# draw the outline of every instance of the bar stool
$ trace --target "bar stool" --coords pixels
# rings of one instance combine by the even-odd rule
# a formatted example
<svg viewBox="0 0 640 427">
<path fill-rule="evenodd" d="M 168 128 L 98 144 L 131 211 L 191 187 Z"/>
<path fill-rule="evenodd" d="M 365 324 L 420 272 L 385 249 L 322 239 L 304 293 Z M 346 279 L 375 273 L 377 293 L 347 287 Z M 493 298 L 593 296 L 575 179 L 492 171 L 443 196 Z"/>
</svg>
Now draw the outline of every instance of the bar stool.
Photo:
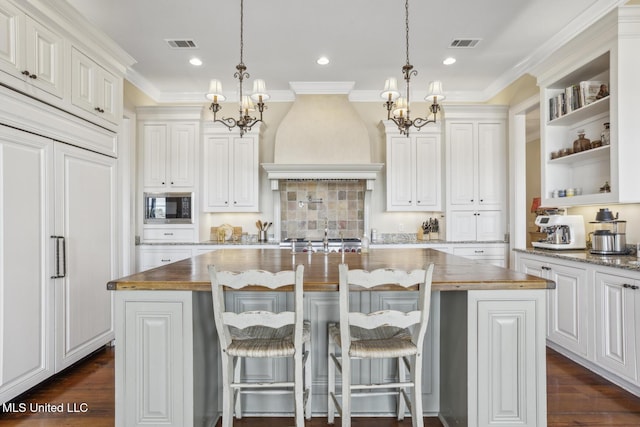
<svg viewBox="0 0 640 427">
<path fill-rule="evenodd" d="M 260 270 L 250 270 L 242 272 L 217 271 L 214 265 L 208 267 L 211 281 L 214 316 L 220 344 L 222 365 L 223 397 L 222 427 L 231 427 L 233 423 L 234 409 L 237 419 L 242 417 L 241 401 L 240 397 L 242 393 L 281 393 L 285 390 L 294 394 L 295 419 L 296 427 L 304 427 L 304 417 L 311 418 L 311 383 L 310 324 L 303 321 L 303 281 L 304 265 L 298 265 L 295 271 L 283 271 L 274 273 Z M 224 299 L 224 286 L 233 290 L 240 290 L 247 287 L 265 287 L 272 290 L 293 285 L 294 301 L 294 311 L 285 311 L 277 313 L 265 311 L 254 311 L 239 313 L 226 311 Z M 241 358 L 278 358 L 290 357 L 294 363 L 294 381 L 286 381 L 262 383 L 241 382 Z"/>
<path fill-rule="evenodd" d="M 397 415 L 399 420 L 403 419 L 405 410 L 410 409 L 413 427 L 423 427 L 422 392 L 422 359 L 423 345 L 429 319 L 433 263 L 422 269 L 408 272 L 396 269 L 378 269 L 370 272 L 363 270 L 350 270 L 346 264 L 339 264 L 339 292 L 340 322 L 328 325 L 328 423 L 333 425 L 336 408 L 342 417 L 342 427 L 349 427 L 351 423 L 351 397 L 397 394 L 398 402 Z M 404 289 L 413 288 L 417 285 L 418 291 L 418 309 L 406 313 L 394 310 L 387 310 L 371 313 L 351 312 L 349 301 L 350 290 L 357 287 L 373 290 L 384 286 L 387 291 L 390 285 L 397 285 Z M 373 359 L 375 358 L 397 358 L 398 366 L 398 382 L 376 384 L 351 384 L 351 359 Z M 341 373 L 342 383 L 341 395 L 336 393 L 336 369 Z M 410 380 L 406 381 L 406 369 L 410 371 Z M 406 391 L 407 387 L 412 390 L 410 398 Z"/>
</svg>

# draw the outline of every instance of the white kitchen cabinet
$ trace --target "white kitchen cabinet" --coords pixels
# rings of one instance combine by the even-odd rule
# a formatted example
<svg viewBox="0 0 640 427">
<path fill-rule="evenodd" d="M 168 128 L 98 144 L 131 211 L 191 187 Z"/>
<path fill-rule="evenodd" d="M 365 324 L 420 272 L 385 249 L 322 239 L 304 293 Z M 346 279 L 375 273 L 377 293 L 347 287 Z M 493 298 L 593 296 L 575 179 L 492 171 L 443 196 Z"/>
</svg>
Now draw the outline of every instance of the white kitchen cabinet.
<svg viewBox="0 0 640 427">
<path fill-rule="evenodd" d="M 202 209 L 206 212 L 259 212 L 259 150 L 259 127 L 241 137 L 236 133 L 229 133 L 228 129 L 209 125 L 204 131 L 203 146 L 202 150 L 203 166 Z"/>
<path fill-rule="evenodd" d="M 424 128 L 420 131 L 412 132 L 408 137 L 400 135 L 394 123 L 385 121 L 386 145 L 387 211 L 442 211 L 442 183 L 441 130 L 440 125 Z"/>
<path fill-rule="evenodd" d="M 0 278 L 2 289 L 2 346 L 0 394 L 3 403 L 54 373 L 66 368 L 110 341 L 114 339 L 112 293 L 105 290 L 106 283 L 118 274 L 116 247 L 116 159 L 18 130 L 0 126 L 2 197 L 0 201 L 3 251 L 2 256 L 3 269 Z"/>
<path fill-rule="evenodd" d="M 0 4 L 0 33 L 5 41 L 0 44 L 0 69 L 14 77 L 15 83 L 18 89 L 33 93 L 32 88 L 40 89 L 59 98 L 63 97 L 63 78 L 64 42 L 62 37 L 51 29 L 43 25 L 24 12 L 10 1 L 2 0 Z"/>
<path fill-rule="evenodd" d="M 638 369 L 638 344 L 640 329 L 638 322 L 640 315 L 640 280 L 628 276 L 597 272 L 595 276 L 595 297 L 596 305 L 595 309 L 596 329 L 596 361 L 600 366 L 637 383 L 639 378 Z"/>
<path fill-rule="evenodd" d="M 142 122 L 143 178 L 144 191 L 167 191 L 176 190 L 180 191 L 193 190 L 195 186 L 197 166 L 196 155 L 199 126 L 197 122 L 187 122 L 179 121 L 175 122 Z"/>
<path fill-rule="evenodd" d="M 506 149 L 506 109 L 494 106 L 452 106 L 447 108 L 446 131 L 446 160 L 447 214 L 449 219 L 447 225 L 447 239 L 452 241 L 471 240 L 503 240 L 506 229 L 505 219 L 506 199 L 506 166 L 507 162 Z"/>
<path fill-rule="evenodd" d="M 71 54 L 71 100 L 73 104 L 102 119 L 118 125 L 122 119 L 122 90 L 122 79 L 115 76 L 79 50 L 73 46 Z"/>
<path fill-rule="evenodd" d="M 640 122 L 633 112 L 637 106 L 637 95 L 640 91 L 637 70 L 640 66 L 640 57 L 636 54 L 640 49 L 640 10 L 636 7 L 617 7 L 600 21 L 577 36 L 536 67 L 532 72 L 537 78 L 540 89 L 542 178 L 542 206 L 569 206 L 614 203 L 636 203 L 640 201 L 640 188 L 633 179 L 628 178 L 637 175 L 637 160 L 640 156 L 640 147 L 635 141 L 640 131 Z M 558 117 L 552 116 L 550 104 L 574 85 L 578 85 L 584 81 L 608 82 L 609 95 Z M 610 123 L 610 144 L 580 152 L 552 158 L 552 154 L 572 147 L 580 129 L 590 141 L 600 140 L 605 123 Z M 559 199 L 553 197 L 553 190 L 578 189 L 578 195 Z M 599 190 L 609 183 L 611 191 L 606 193 Z"/>
<path fill-rule="evenodd" d="M 54 310 L 53 282 L 51 278 L 52 259 L 50 253 L 53 218 L 50 214 L 53 202 L 51 172 L 53 153 L 52 141 L 0 125 L 0 266 L 0 352 L 0 402 L 5 402 L 31 388 L 54 373 L 54 364 L 52 358 Z"/>
<path fill-rule="evenodd" d="M 590 287 L 586 268 L 580 268 L 576 266 L 550 262 L 544 258 L 529 256 L 519 256 L 518 271 L 555 281 L 556 287 L 547 291 L 547 339 L 571 351 L 584 357 L 590 357 L 589 345 Z"/>
<path fill-rule="evenodd" d="M 503 240 L 505 236 L 503 213 L 502 211 L 493 211 L 485 210 L 479 211 L 455 210 L 449 212 L 448 219 L 447 231 L 452 241 L 492 241 Z"/>
</svg>

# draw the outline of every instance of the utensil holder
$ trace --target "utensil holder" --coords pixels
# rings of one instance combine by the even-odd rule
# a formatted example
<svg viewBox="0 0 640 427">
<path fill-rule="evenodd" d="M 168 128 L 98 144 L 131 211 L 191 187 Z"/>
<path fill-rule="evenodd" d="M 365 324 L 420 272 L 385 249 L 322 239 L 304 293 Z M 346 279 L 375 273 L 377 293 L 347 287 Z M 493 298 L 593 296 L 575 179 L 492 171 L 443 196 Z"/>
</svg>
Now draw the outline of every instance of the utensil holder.
<svg viewBox="0 0 640 427">
<path fill-rule="evenodd" d="M 259 230 L 258 237 L 258 241 L 261 242 L 267 242 L 267 230 Z"/>
</svg>

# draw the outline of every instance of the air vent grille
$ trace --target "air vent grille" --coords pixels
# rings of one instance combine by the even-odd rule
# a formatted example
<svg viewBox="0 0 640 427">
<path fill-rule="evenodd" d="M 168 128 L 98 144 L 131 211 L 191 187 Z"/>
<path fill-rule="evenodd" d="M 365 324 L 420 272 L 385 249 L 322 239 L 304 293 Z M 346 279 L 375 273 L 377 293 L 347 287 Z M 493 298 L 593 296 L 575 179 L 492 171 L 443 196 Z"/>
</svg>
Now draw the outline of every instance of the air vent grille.
<svg viewBox="0 0 640 427">
<path fill-rule="evenodd" d="M 178 49 L 192 49 L 197 48 L 197 47 L 196 43 L 192 40 L 184 39 L 181 40 L 177 39 L 166 39 L 165 41 L 168 43 L 171 48 Z"/>
<path fill-rule="evenodd" d="M 465 39 L 459 38 L 461 39 L 454 39 L 451 43 L 449 47 L 452 48 L 473 48 L 482 40 L 480 39 L 468 39 L 470 38 Z"/>
</svg>

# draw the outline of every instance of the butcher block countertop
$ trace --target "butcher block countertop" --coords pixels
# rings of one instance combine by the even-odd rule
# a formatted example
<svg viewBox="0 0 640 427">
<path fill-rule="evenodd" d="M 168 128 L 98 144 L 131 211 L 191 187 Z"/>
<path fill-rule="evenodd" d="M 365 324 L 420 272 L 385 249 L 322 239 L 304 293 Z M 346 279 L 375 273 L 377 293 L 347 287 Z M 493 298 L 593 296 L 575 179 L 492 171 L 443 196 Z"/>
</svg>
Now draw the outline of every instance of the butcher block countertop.
<svg viewBox="0 0 640 427">
<path fill-rule="evenodd" d="M 337 253 L 291 254 L 290 249 L 222 249 L 111 281 L 107 285 L 108 290 L 168 290 L 211 291 L 207 266 L 211 264 L 216 265 L 219 270 L 239 271 L 251 269 L 258 269 L 270 271 L 290 270 L 299 264 L 304 264 L 304 291 L 337 291 L 338 275 L 338 266 L 342 260 L 342 255 Z M 390 267 L 408 270 L 422 268 L 428 264 L 435 263 L 432 289 L 438 291 L 528 289 L 547 289 L 555 287 L 554 282 L 485 263 L 452 255 L 432 249 L 404 248 L 400 249 L 374 249 L 365 254 L 345 253 L 344 262 L 352 269 L 364 269 L 368 270 Z"/>
</svg>

